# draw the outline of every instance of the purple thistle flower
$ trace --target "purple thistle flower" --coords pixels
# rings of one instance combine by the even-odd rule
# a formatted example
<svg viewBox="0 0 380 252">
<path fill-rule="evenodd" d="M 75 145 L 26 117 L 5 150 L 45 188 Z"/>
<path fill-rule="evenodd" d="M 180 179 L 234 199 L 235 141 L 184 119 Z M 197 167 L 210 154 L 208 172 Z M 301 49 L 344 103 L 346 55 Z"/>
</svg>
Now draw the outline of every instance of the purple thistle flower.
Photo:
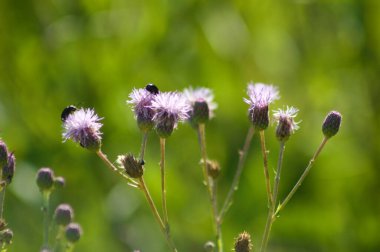
<svg viewBox="0 0 380 252">
<path fill-rule="evenodd" d="M 214 116 L 214 111 L 217 107 L 217 104 L 213 101 L 214 97 L 212 90 L 207 88 L 202 88 L 204 87 L 194 89 L 191 87 L 183 91 L 184 95 L 192 110 L 189 113 L 190 119 L 189 117 L 190 122 L 196 124 L 200 123 L 204 123 Z"/>
<path fill-rule="evenodd" d="M 101 145 L 101 134 L 100 129 L 102 125 L 99 121 L 104 118 L 99 118 L 93 109 L 85 109 L 81 108 L 68 116 L 63 125 L 64 131 L 62 135 L 64 139 L 64 143 L 68 139 L 72 139 L 73 141 L 78 143 L 84 148 L 92 150 L 99 150 Z"/>
<path fill-rule="evenodd" d="M 268 127 L 269 123 L 269 111 L 268 107 L 270 103 L 271 103 L 275 100 L 279 99 L 279 95 L 278 88 L 274 86 L 260 83 L 254 84 L 249 82 L 247 89 L 247 93 L 249 97 L 248 99 L 244 98 L 244 101 L 250 106 L 248 112 L 249 110 L 249 116 L 250 120 L 255 128 L 259 130 L 264 130 Z"/>
<path fill-rule="evenodd" d="M 158 134 L 161 138 L 166 138 L 170 136 L 173 131 L 177 126 L 178 122 L 181 122 L 189 118 L 189 114 L 188 114 L 191 109 L 186 99 L 182 93 L 174 92 L 163 92 L 165 93 L 160 93 L 155 96 L 151 106 L 155 113 L 153 119 L 155 123 L 155 127 Z"/>
<path fill-rule="evenodd" d="M 132 104 L 132 109 L 135 114 L 137 121 L 138 126 L 142 131 L 146 132 L 152 129 L 154 125 L 153 119 L 154 113 L 153 109 L 151 108 L 152 102 L 155 96 L 155 94 L 145 89 L 133 89 L 129 96 L 130 100 L 127 101 L 127 103 Z"/>
<path fill-rule="evenodd" d="M 299 110 L 297 108 L 293 107 L 289 107 L 287 106 L 286 110 L 279 109 L 275 111 L 274 112 L 274 117 L 278 124 L 277 127 L 276 131 L 276 135 L 279 141 L 285 141 L 293 134 L 295 130 L 299 129 L 298 122 L 295 122 L 294 119 L 296 117 Z"/>
</svg>

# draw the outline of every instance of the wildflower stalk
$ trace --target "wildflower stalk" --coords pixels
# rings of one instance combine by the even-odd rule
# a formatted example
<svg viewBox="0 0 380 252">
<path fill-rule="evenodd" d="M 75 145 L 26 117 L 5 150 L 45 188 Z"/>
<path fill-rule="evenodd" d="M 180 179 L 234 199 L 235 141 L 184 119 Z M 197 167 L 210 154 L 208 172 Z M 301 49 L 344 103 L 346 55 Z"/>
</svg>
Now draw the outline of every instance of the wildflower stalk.
<svg viewBox="0 0 380 252">
<path fill-rule="evenodd" d="M 144 177 L 140 177 L 139 180 L 139 184 L 142 191 L 143 191 L 146 198 L 154 216 L 159 225 L 160 229 L 164 235 L 168 245 L 173 252 L 177 252 L 177 250 L 174 244 L 168 231 L 167 230 L 166 226 L 163 221 L 159 214 L 155 204 L 151 196 L 143 178 Z"/>
<path fill-rule="evenodd" d="M 6 186 L 4 186 L 6 185 L 2 186 L 0 193 L 0 219 L 3 219 L 4 204 L 5 196 Z"/>
<path fill-rule="evenodd" d="M 140 161 L 143 161 L 145 153 L 146 146 L 148 137 L 148 132 L 143 132 L 142 141 L 140 153 Z"/>
<path fill-rule="evenodd" d="M 64 247 L 63 242 L 64 234 L 65 230 L 63 226 L 58 226 L 57 234 L 55 240 L 55 242 L 54 251 L 58 252 L 62 251 L 63 245 Z"/>
<path fill-rule="evenodd" d="M 273 196 L 272 196 L 270 180 L 268 166 L 267 152 L 265 142 L 265 137 L 264 130 L 260 130 L 260 137 L 261 147 L 263 158 L 264 168 L 264 172 L 266 183 L 266 188 L 267 192 L 268 202 L 269 207 L 274 204 L 273 200 Z"/>
<path fill-rule="evenodd" d="M 234 194 L 238 189 L 240 178 L 247 156 L 250 145 L 251 142 L 254 134 L 254 128 L 255 127 L 251 126 L 250 127 L 247 134 L 243 148 L 243 150 L 239 152 L 239 160 L 236 172 L 234 176 L 234 178 L 228 193 L 218 217 L 219 221 L 222 222 L 225 215 L 229 208 L 232 204 L 233 200 L 233 196 Z"/>
<path fill-rule="evenodd" d="M 278 190 L 280 181 L 280 177 L 283 160 L 283 156 L 285 149 L 285 141 L 281 141 L 280 144 L 280 149 L 277 167 L 274 185 L 273 188 L 273 204 L 270 204 L 268 212 L 268 215 L 261 246 L 261 252 L 265 252 L 268 244 L 271 227 L 276 217 L 274 213 L 278 194 Z"/>
<path fill-rule="evenodd" d="M 221 227 L 221 222 L 219 221 L 218 214 L 216 195 L 216 181 L 211 178 L 208 174 L 207 169 L 207 154 L 205 134 L 205 124 L 201 123 L 198 126 L 198 136 L 201 152 L 203 168 L 203 172 L 205 184 L 209 193 L 209 197 L 212 209 L 211 208 L 211 213 L 214 225 L 216 235 L 216 239 L 219 252 L 223 252 L 223 245 Z"/>
<path fill-rule="evenodd" d="M 321 143 L 317 150 L 309 162 L 309 163 L 305 170 L 293 188 L 282 203 L 279 204 L 274 214 L 276 216 L 287 204 L 301 185 L 308 174 L 314 163 L 316 159 L 324 147 L 326 143 L 329 138 L 325 137 L 324 138 Z"/>
<path fill-rule="evenodd" d="M 166 232 L 169 233 L 169 229 L 168 216 L 167 209 L 166 192 L 166 188 L 165 169 L 165 138 L 160 138 L 161 159 L 160 163 L 161 173 L 161 181 L 162 201 L 163 215 L 163 219 L 165 226 Z"/>
<path fill-rule="evenodd" d="M 134 180 L 130 178 L 125 174 L 114 166 L 109 160 L 105 154 L 99 149 L 96 153 L 100 158 L 112 171 L 117 173 L 121 176 L 128 181 L 128 185 L 133 187 L 135 188 L 139 188 L 138 183 Z"/>
<path fill-rule="evenodd" d="M 49 229 L 50 221 L 49 214 L 50 196 L 51 192 L 49 191 L 43 191 L 43 203 L 42 207 L 43 215 L 43 247 L 44 249 L 48 249 L 49 247 Z"/>
</svg>

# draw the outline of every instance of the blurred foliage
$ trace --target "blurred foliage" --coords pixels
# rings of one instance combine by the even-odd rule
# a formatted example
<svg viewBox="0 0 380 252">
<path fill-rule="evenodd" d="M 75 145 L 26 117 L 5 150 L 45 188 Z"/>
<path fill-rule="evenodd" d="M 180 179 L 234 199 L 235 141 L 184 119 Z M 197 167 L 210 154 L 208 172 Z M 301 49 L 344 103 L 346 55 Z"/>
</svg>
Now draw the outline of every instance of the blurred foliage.
<svg viewBox="0 0 380 252">
<path fill-rule="evenodd" d="M 17 157 L 17 168 L 15 178 L 6 195 L 5 216 L 14 232 L 14 243 L 9 251 L 38 251 L 42 243 L 41 197 L 35 184 L 35 173 L 39 167 L 51 167 L 68 181 L 66 188 L 53 196 L 53 207 L 60 202 L 71 203 L 75 211 L 75 221 L 80 222 L 85 233 L 75 251 L 167 251 L 164 240 L 141 193 L 128 187 L 120 178 L 111 173 L 95 155 L 70 142 L 62 143 L 60 113 L 65 106 L 72 104 L 94 108 L 103 119 L 104 150 L 113 161 L 121 153 L 139 151 L 141 137 L 130 109 L 125 102 L 132 88 L 154 83 L 162 90 L 181 90 L 188 86 L 206 86 L 213 89 L 219 106 L 215 117 L 207 126 L 208 156 L 219 161 L 223 169 L 219 183 L 219 199 L 223 200 L 230 185 L 249 123 L 247 119 L 247 105 L 242 101 L 248 81 L 274 83 L 280 87 L 282 99 L 271 108 L 293 105 L 300 109 L 301 128 L 289 141 L 286 149 L 280 193 L 280 199 L 289 191 L 303 170 L 322 138 L 321 123 L 328 111 L 336 109 L 344 116 L 341 132 L 328 143 L 304 184 L 273 226 L 270 243 L 270 251 L 380 251 L 379 229 L 380 213 L 380 171 L 379 104 L 380 84 L 380 6 L 377 0 L 351 0 L 235 1 L 167 0 L 156 1 L 136 0 L 1 0 L 0 5 L 0 135 Z M 202 251 L 203 244 L 213 238 L 207 195 L 202 185 L 199 150 L 195 131 L 188 125 L 182 125 L 167 141 L 168 203 L 172 234 L 180 251 Z M 255 247 L 259 246 L 266 219 L 266 200 L 261 155 L 257 135 L 254 140 L 235 201 L 222 226 L 226 251 L 233 247 L 233 238 L 244 229 L 251 233 Z M 159 161 L 159 144 L 156 136 L 151 133 L 147 150 L 146 180 L 159 207 L 160 206 Z M 270 154 L 270 168 L 275 167 L 279 147 L 272 127 L 266 133 Z"/>
</svg>

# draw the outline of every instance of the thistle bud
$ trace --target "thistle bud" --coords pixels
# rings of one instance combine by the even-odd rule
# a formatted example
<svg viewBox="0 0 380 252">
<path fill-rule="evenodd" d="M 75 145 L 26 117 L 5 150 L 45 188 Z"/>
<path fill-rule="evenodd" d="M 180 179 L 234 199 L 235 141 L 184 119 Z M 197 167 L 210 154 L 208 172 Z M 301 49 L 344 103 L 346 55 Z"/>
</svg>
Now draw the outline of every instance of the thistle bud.
<svg viewBox="0 0 380 252">
<path fill-rule="evenodd" d="M 127 153 L 129 154 L 125 155 L 118 156 L 117 162 L 126 172 L 131 178 L 140 178 L 143 174 L 143 169 L 142 165 L 143 163 L 139 160 L 136 159 L 133 155 L 134 154 Z"/>
<path fill-rule="evenodd" d="M 190 120 L 191 120 L 195 123 L 199 124 L 200 123 L 204 123 L 208 121 L 209 119 L 209 113 L 210 115 L 208 104 L 206 101 L 197 101 L 195 102 L 194 102 L 192 114 Z"/>
<path fill-rule="evenodd" d="M 36 180 L 37 184 L 41 191 L 49 191 L 53 188 L 54 182 L 54 175 L 53 171 L 49 168 L 41 168 L 37 173 Z"/>
<path fill-rule="evenodd" d="M 209 241 L 205 243 L 204 246 L 204 251 L 207 252 L 213 252 L 215 248 L 215 244 L 211 241 Z"/>
<path fill-rule="evenodd" d="M 234 246 L 235 252 L 248 252 L 252 251 L 252 244 L 250 235 L 246 232 L 244 231 L 243 233 L 239 234 L 239 235 L 235 240 L 235 244 Z"/>
<path fill-rule="evenodd" d="M 207 160 L 206 165 L 207 163 L 207 168 L 208 176 L 213 177 L 211 178 L 215 179 L 219 176 L 220 172 L 220 166 L 218 162 L 216 161 L 211 160 Z"/>
<path fill-rule="evenodd" d="M 322 131 L 326 138 L 330 138 L 338 133 L 340 126 L 342 118 L 341 114 L 339 112 L 335 111 L 331 111 L 326 117 L 323 123 L 322 127 Z"/>
<path fill-rule="evenodd" d="M 8 157 L 8 161 L 7 164 L 3 166 L 2 171 L 2 180 L 6 182 L 6 184 L 10 184 L 12 181 L 14 175 L 15 169 L 15 157 L 13 153 L 10 153 Z"/>
<path fill-rule="evenodd" d="M 69 241 L 70 243 L 74 243 L 78 241 L 82 235 L 82 229 L 80 225 L 76 223 L 71 223 L 67 225 L 65 232 L 65 236 L 68 242 Z"/>
<path fill-rule="evenodd" d="M 286 141 L 294 132 L 296 130 L 299 128 L 298 124 L 299 123 L 294 121 L 294 119 L 297 115 L 298 109 L 293 107 L 287 107 L 287 109 L 285 110 L 280 109 L 276 111 L 275 110 L 274 117 L 278 124 L 276 130 L 276 136 L 279 141 Z"/>
<path fill-rule="evenodd" d="M 65 179 L 62 177 L 58 177 L 54 178 L 54 187 L 57 188 L 63 188 L 65 185 Z"/>
<path fill-rule="evenodd" d="M 156 123 L 156 131 L 157 135 L 161 138 L 167 138 L 171 135 L 173 131 L 176 126 L 176 124 L 175 120 L 169 117 L 166 118 L 166 119 Z"/>
<path fill-rule="evenodd" d="M 72 221 L 73 217 L 73 210 L 70 205 L 66 204 L 60 204 L 56 209 L 54 215 L 54 219 L 57 225 L 65 226 L 69 224 Z"/>
<path fill-rule="evenodd" d="M 0 243 L 2 244 L 6 243 L 4 244 L 11 244 L 13 237 L 13 231 L 11 229 L 7 228 L 8 229 L 5 229 L 1 231 L 0 232 Z"/>
<path fill-rule="evenodd" d="M 268 106 L 266 105 L 264 106 L 256 106 L 249 110 L 249 114 L 250 120 L 256 130 L 266 130 L 269 125 L 269 117 Z"/>
<path fill-rule="evenodd" d="M 0 141 L 0 167 L 1 167 L 7 164 L 8 160 L 8 150 L 6 145 L 1 139 Z"/>
</svg>

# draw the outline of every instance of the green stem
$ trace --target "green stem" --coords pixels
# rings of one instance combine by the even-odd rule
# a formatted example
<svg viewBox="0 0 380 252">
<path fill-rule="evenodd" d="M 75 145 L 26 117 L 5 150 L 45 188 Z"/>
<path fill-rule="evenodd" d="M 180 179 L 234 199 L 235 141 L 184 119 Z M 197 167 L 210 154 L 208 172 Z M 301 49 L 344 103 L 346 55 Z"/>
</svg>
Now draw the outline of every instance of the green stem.
<svg viewBox="0 0 380 252">
<path fill-rule="evenodd" d="M 251 126 L 250 127 L 247 134 L 243 148 L 243 150 L 239 152 L 239 160 L 236 172 L 234 176 L 234 178 L 228 193 L 218 217 L 221 223 L 223 220 L 224 216 L 232 204 L 233 200 L 233 196 L 234 194 L 238 189 L 241 174 L 243 170 L 244 166 L 248 153 L 249 148 L 254 134 L 254 128 L 255 127 Z"/>
<path fill-rule="evenodd" d="M 6 186 L 4 186 L 6 185 L 2 186 L 2 190 L 0 192 L 0 219 L 3 219 L 4 204 L 5 196 Z"/>
<path fill-rule="evenodd" d="M 203 169 L 203 173 L 205 184 L 207 188 L 212 209 L 211 210 L 211 214 L 214 225 L 216 235 L 216 239 L 219 252 L 223 252 L 223 246 L 221 228 L 221 224 L 218 218 L 218 214 L 216 194 L 216 181 L 211 178 L 208 174 L 207 167 L 207 150 L 206 145 L 205 128 L 205 124 L 198 124 L 198 138 L 200 146 L 202 159 Z"/>
<path fill-rule="evenodd" d="M 265 137 L 264 130 L 261 130 L 260 133 L 260 137 L 261 147 L 263 158 L 264 168 L 264 172 L 266 184 L 266 188 L 268 200 L 269 209 L 272 204 L 273 207 L 273 196 L 272 196 L 270 180 L 268 166 L 267 152 L 265 142 Z"/>
<path fill-rule="evenodd" d="M 139 188 L 138 183 L 134 180 L 129 177 L 120 170 L 115 167 L 109 160 L 105 154 L 100 150 L 96 151 L 96 153 L 107 166 L 107 167 L 111 169 L 111 171 L 118 173 L 121 176 L 128 181 L 128 185 L 129 185 L 135 188 Z"/>
<path fill-rule="evenodd" d="M 141 147 L 140 154 L 140 158 L 139 156 L 140 161 L 143 161 L 146 147 L 148 136 L 148 132 L 144 132 L 143 134 Z"/>
<path fill-rule="evenodd" d="M 281 141 L 280 145 L 280 149 L 278 161 L 277 166 L 275 181 L 273 189 L 273 204 L 271 204 L 268 211 L 268 215 L 261 246 L 261 252 L 265 252 L 266 250 L 272 225 L 276 217 L 275 218 L 274 212 L 278 194 L 278 190 L 280 181 L 281 170 L 283 161 L 283 156 L 285 149 L 285 141 Z"/>
<path fill-rule="evenodd" d="M 163 215 L 163 219 L 165 226 L 166 232 L 169 233 L 168 213 L 167 210 L 166 193 L 166 189 L 165 170 L 165 138 L 160 138 L 161 159 L 160 163 L 161 173 L 161 181 L 162 201 Z"/>
<path fill-rule="evenodd" d="M 52 251 L 57 252 L 61 252 L 64 246 L 63 245 L 64 232 L 65 230 L 63 226 L 59 225 L 58 228 L 56 237 L 55 242 L 54 250 Z"/>
<path fill-rule="evenodd" d="M 169 232 L 167 232 L 166 227 L 159 214 L 155 204 L 151 196 L 143 178 L 142 176 L 140 179 L 139 177 L 139 183 L 140 187 L 144 193 L 145 196 L 151 209 L 154 216 L 159 225 L 160 229 L 164 235 L 169 247 L 173 252 L 177 252 L 177 250 L 169 234 Z"/>
<path fill-rule="evenodd" d="M 315 153 L 309 162 L 308 166 L 306 168 L 301 176 L 293 188 L 282 203 L 280 203 L 275 212 L 274 215 L 277 215 L 287 204 L 301 185 L 305 179 L 313 165 L 316 159 L 324 147 L 328 139 L 328 138 L 325 137 Z"/>
<path fill-rule="evenodd" d="M 69 243 L 66 245 L 65 252 L 72 252 L 74 249 L 74 244 L 73 243 Z"/>
<path fill-rule="evenodd" d="M 50 220 L 49 216 L 50 208 L 49 210 L 50 196 L 51 191 L 44 191 L 42 192 L 43 196 L 43 203 L 42 207 L 43 215 L 43 248 L 45 249 L 49 249 L 49 230 Z"/>
</svg>

